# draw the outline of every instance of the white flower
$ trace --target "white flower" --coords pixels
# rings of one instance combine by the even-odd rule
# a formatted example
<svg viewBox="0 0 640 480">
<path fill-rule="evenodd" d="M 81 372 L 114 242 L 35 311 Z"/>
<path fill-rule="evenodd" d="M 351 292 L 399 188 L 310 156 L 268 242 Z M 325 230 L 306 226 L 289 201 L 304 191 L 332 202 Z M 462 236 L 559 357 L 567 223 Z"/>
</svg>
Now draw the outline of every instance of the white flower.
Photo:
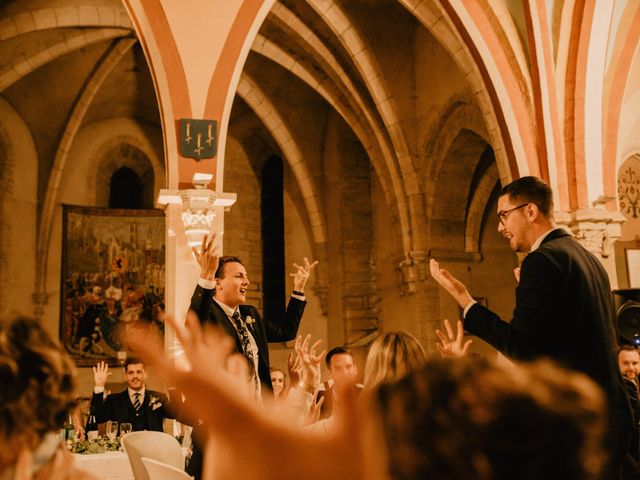
<svg viewBox="0 0 640 480">
<path fill-rule="evenodd" d="M 247 325 L 251 325 L 255 323 L 255 318 L 254 320 L 251 316 L 247 315 L 245 318 L 245 322 Z"/>
<path fill-rule="evenodd" d="M 163 406 L 158 397 L 153 396 L 150 396 L 149 406 L 152 408 L 152 412 L 153 411 Z"/>
</svg>

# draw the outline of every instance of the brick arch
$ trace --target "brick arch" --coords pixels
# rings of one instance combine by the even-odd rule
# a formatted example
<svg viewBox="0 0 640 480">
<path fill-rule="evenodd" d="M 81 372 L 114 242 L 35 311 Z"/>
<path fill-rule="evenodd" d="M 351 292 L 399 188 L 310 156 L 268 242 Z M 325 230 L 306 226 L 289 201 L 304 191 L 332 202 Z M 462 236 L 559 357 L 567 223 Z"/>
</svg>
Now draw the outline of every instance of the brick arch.
<svg viewBox="0 0 640 480">
<path fill-rule="evenodd" d="M 471 194 L 467 210 L 465 225 L 464 252 L 469 253 L 476 254 L 480 253 L 480 245 L 482 224 L 485 211 L 495 188 L 499 185 L 500 180 L 496 162 L 492 162 L 489 166 L 482 174 L 476 186 Z"/>
<path fill-rule="evenodd" d="M 432 206 L 428 220 L 429 243 L 433 251 L 444 251 L 453 254 L 462 254 L 465 250 L 466 224 L 468 208 L 470 203 L 471 190 L 474 173 L 488 145 L 482 137 L 470 130 L 462 128 L 457 133 L 446 152 L 444 161 L 435 178 Z"/>
<path fill-rule="evenodd" d="M 352 24 L 340 5 L 332 0 L 307 0 L 307 2 L 325 22 L 350 56 L 374 101 L 377 111 L 391 140 L 398 169 L 401 175 L 401 182 L 402 190 L 407 198 L 409 221 L 412 230 L 406 233 L 411 237 L 411 251 L 424 249 L 426 240 L 422 234 L 425 230 L 422 196 L 419 186 L 418 178 L 414 168 L 411 154 L 397 109 L 396 103 L 386 84 L 383 73 L 374 56 L 369 50 L 365 40 L 360 34 L 356 26 Z"/>
<path fill-rule="evenodd" d="M 494 12 L 486 7 L 483 2 L 454 2 L 450 0 L 442 0 L 441 4 L 454 29 L 463 41 L 466 49 L 472 58 L 491 100 L 491 106 L 500 130 L 501 141 L 506 151 L 505 158 L 497 151 L 497 159 L 506 159 L 506 165 L 502 160 L 498 162 L 501 180 L 505 182 L 523 175 L 535 175 L 540 176 L 541 172 L 537 154 L 537 149 L 530 101 L 531 93 L 528 87 L 531 81 L 526 72 L 521 71 L 509 43 L 521 41 L 516 38 L 509 38 L 499 25 Z"/>
<path fill-rule="evenodd" d="M 166 185 L 166 175 L 163 151 L 158 149 L 157 145 L 162 145 L 162 131 L 157 127 L 150 124 L 142 124 L 126 117 L 121 117 L 104 120 L 85 126 L 78 134 L 76 142 L 80 147 L 83 159 L 91 158 L 96 160 L 95 174 L 89 175 L 86 179 L 88 190 L 94 193 L 93 204 L 106 206 L 108 202 L 108 184 L 112 173 L 121 166 L 126 166 L 134 170 L 143 181 L 153 179 L 152 186 L 155 199 L 159 190 Z M 111 154 L 124 147 L 123 154 L 120 161 Z"/>
<path fill-rule="evenodd" d="M 501 175 L 505 180 L 511 179 L 514 174 L 511 170 L 509 155 L 502 137 L 500 121 L 494 107 L 492 94 L 488 88 L 476 64 L 472 54 L 460 37 L 447 27 L 447 22 L 442 11 L 430 8 L 427 2 L 417 3 L 410 0 L 400 0 L 401 4 L 425 27 L 451 56 L 453 60 L 463 73 L 472 88 L 481 108 L 480 112 L 484 122 L 487 126 L 487 140 L 493 146 Z"/>
<path fill-rule="evenodd" d="M 585 144 L 585 120 L 587 103 L 585 98 L 587 69 L 587 64 L 589 60 L 589 45 L 594 12 L 594 2 L 576 2 L 567 28 L 571 31 L 568 41 L 568 57 L 566 66 L 565 89 L 565 125 L 566 163 L 568 182 L 569 209 L 588 208 L 588 194 L 587 190 Z"/>
<path fill-rule="evenodd" d="M 621 112 L 630 70 L 635 56 L 638 55 L 637 48 L 640 37 L 640 2 L 629 2 L 623 15 L 622 19 L 628 19 L 628 23 L 624 23 L 619 30 L 614 40 L 612 59 L 605 75 L 604 122 L 603 147 L 603 190 L 605 195 L 616 196 L 617 188 L 617 172 L 620 159 L 626 161 L 629 155 L 622 156 L 618 154 L 618 132 Z M 616 205 L 612 203 L 608 207 L 614 211 Z"/>
<path fill-rule="evenodd" d="M 488 138 L 482 113 L 478 108 L 470 104 L 463 98 L 453 98 L 442 113 L 438 121 L 430 130 L 426 139 L 422 142 L 424 155 L 421 165 L 422 169 L 423 187 L 426 197 L 426 213 L 427 219 L 431 219 L 436 199 L 437 181 L 444 164 L 447 160 L 448 153 L 454 141 L 463 129 L 471 131 L 488 143 Z"/>
<path fill-rule="evenodd" d="M 11 86 L 11 85 L 46 63 L 50 62 L 66 54 L 80 49 L 92 44 L 110 40 L 129 35 L 129 30 L 106 28 L 99 29 L 68 32 L 64 32 L 64 39 L 56 43 L 45 45 L 39 50 L 35 52 L 31 52 L 27 55 L 22 55 L 14 57 L 20 59 L 18 63 L 13 63 L 5 66 L 0 72 L 0 92 Z"/>
<path fill-rule="evenodd" d="M 320 77 L 319 73 L 310 66 L 297 59 L 262 35 L 258 35 L 252 48 L 256 52 L 276 63 L 307 84 L 328 102 L 332 106 L 351 128 L 367 153 L 381 185 L 385 200 L 389 207 L 396 208 L 401 225 L 401 233 L 403 237 L 403 245 L 409 247 L 410 239 L 406 238 L 409 228 L 406 215 L 401 214 L 405 208 L 403 192 L 398 192 L 397 183 L 388 168 L 393 168 L 392 161 L 388 159 L 388 155 L 393 153 L 385 146 L 381 146 L 380 140 L 384 138 L 384 134 L 376 123 L 370 124 L 361 112 L 356 112 L 341 99 L 345 96 L 330 82 L 326 82 L 326 77 Z M 343 91 L 349 88 L 342 84 Z M 387 151 L 387 157 L 383 153 Z"/>
<path fill-rule="evenodd" d="M 144 203 L 154 205 L 155 178 L 153 165 L 150 159 L 144 151 L 136 146 L 137 142 L 134 137 L 115 137 L 100 149 L 104 154 L 98 159 L 95 180 L 95 206 L 109 206 L 110 181 L 116 171 L 123 167 L 129 168 L 137 175 L 141 182 L 143 190 Z"/>
<path fill-rule="evenodd" d="M 38 156 L 31 132 L 22 118 L 6 101 L 0 98 L 0 213 L 2 220 L 0 224 L 0 297 L 0 315 L 14 314 L 33 315 L 33 305 L 30 293 L 34 291 L 34 286 L 36 279 L 36 267 L 34 254 L 36 237 Z"/>
<path fill-rule="evenodd" d="M 238 85 L 237 93 L 254 112 L 273 137 L 283 154 L 298 184 L 304 200 L 314 242 L 318 246 L 324 246 L 327 240 L 326 225 L 320 205 L 320 199 L 317 188 L 305 163 L 303 155 L 286 123 L 275 107 L 257 84 L 245 71 Z"/>
<path fill-rule="evenodd" d="M 132 22 L 123 7 L 117 7 L 86 5 L 75 5 L 29 10 L 5 17 L 0 20 L 0 38 L 7 40 L 19 35 L 47 29 L 69 27 L 93 27 L 133 29 Z"/>
<path fill-rule="evenodd" d="M 399 216 L 402 234 L 403 248 L 405 252 L 411 251 L 412 247 L 410 216 L 410 210 L 407 204 L 402 176 L 396 161 L 396 155 L 385 127 L 375 112 L 373 107 L 343 68 L 333 53 L 316 34 L 293 13 L 280 3 L 276 3 L 270 13 L 271 19 L 277 23 L 279 27 L 289 34 L 289 38 L 295 39 L 300 45 L 324 70 L 333 81 L 342 91 L 354 112 L 361 112 L 365 122 L 370 125 L 381 150 L 382 157 L 385 161 Z"/>
</svg>

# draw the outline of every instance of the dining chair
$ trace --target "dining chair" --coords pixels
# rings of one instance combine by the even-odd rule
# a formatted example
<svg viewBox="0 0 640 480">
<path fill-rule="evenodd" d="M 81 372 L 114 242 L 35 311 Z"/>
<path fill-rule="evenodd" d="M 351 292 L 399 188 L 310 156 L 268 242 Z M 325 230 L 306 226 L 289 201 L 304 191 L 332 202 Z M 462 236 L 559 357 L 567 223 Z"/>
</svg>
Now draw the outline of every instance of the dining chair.
<svg viewBox="0 0 640 480">
<path fill-rule="evenodd" d="M 150 477 L 142 461 L 142 457 L 146 457 L 150 459 L 156 460 L 181 470 L 184 470 L 184 458 L 181 447 L 174 437 L 166 433 L 154 431 L 136 431 L 123 436 L 121 441 L 123 449 L 127 455 L 134 475 L 135 480 L 155 480 L 155 477 Z"/>
<path fill-rule="evenodd" d="M 183 470 L 150 458 L 142 457 L 141 460 L 145 467 L 149 478 L 156 480 L 190 480 L 194 479 Z"/>
</svg>

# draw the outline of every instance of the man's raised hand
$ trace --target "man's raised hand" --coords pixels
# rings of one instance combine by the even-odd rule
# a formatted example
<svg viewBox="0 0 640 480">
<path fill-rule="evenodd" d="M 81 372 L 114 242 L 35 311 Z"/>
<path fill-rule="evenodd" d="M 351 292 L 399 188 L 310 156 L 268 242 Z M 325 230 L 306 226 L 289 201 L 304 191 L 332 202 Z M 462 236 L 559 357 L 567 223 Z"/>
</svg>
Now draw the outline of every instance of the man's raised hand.
<svg viewBox="0 0 640 480">
<path fill-rule="evenodd" d="M 464 310 L 470 303 L 474 301 L 472 296 L 469 293 L 465 285 L 457 279 L 446 270 L 440 268 L 438 262 L 434 259 L 430 259 L 430 272 L 435 281 L 444 288 L 456 301 Z"/>
<path fill-rule="evenodd" d="M 294 290 L 301 292 L 303 292 L 306 283 L 310 276 L 313 269 L 318 263 L 318 261 L 314 261 L 313 263 L 310 263 L 307 257 L 304 257 L 304 265 L 301 266 L 296 263 L 292 264 L 297 271 L 289 275 L 293 277 L 294 286 Z"/>
<path fill-rule="evenodd" d="M 93 367 L 94 379 L 94 383 L 96 387 L 104 387 L 108 380 L 108 376 L 112 374 L 108 370 L 108 366 L 106 362 L 102 361 L 97 364 L 97 365 Z"/>
<path fill-rule="evenodd" d="M 202 243 L 200 252 L 195 246 L 192 249 L 195 257 L 201 269 L 201 277 L 207 280 L 213 280 L 219 263 L 219 258 L 217 245 L 215 243 L 216 235 L 212 234 L 209 236 L 205 233 Z"/>
</svg>

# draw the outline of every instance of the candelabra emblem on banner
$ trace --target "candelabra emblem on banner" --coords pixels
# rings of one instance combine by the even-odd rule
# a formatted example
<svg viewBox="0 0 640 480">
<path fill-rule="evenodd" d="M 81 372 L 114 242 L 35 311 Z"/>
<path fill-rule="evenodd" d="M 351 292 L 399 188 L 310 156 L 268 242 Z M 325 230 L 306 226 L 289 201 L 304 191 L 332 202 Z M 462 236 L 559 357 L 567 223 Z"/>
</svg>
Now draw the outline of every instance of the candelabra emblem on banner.
<svg viewBox="0 0 640 480">
<path fill-rule="evenodd" d="M 215 157 L 217 150 L 217 122 L 213 120 L 180 119 L 180 154 L 184 157 L 200 160 Z"/>
</svg>

